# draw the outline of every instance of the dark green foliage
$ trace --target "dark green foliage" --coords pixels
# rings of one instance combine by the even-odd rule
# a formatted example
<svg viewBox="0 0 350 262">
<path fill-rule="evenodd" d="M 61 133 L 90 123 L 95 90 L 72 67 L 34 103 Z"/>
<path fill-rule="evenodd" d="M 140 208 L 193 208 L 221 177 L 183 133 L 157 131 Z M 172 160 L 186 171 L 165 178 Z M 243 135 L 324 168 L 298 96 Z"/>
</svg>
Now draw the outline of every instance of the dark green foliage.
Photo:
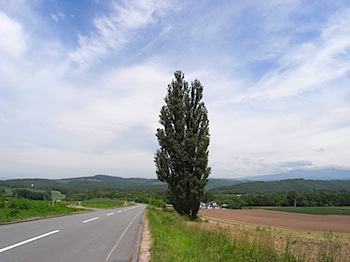
<svg viewBox="0 0 350 262">
<path fill-rule="evenodd" d="M 122 191 L 139 190 L 161 190 L 167 188 L 167 184 L 162 182 L 157 179 L 133 178 L 125 178 L 102 175 L 75 178 L 54 180 L 44 179 L 20 179 L 0 181 L 0 194 L 4 193 L 10 198 L 13 194 L 11 193 L 13 188 L 22 189 L 26 188 L 37 191 L 57 190 L 64 194 L 78 190 L 92 190 L 99 188 L 118 190 Z M 287 180 L 263 182 L 246 182 L 229 179 L 220 179 L 210 178 L 205 190 L 226 192 L 245 193 L 271 193 L 295 191 L 297 192 L 308 191 L 350 191 L 350 180 L 332 180 L 328 181 L 322 180 L 291 179 Z M 34 184 L 34 188 L 30 185 Z"/>
<path fill-rule="evenodd" d="M 203 87 L 197 79 L 189 85 L 184 79 L 184 74 L 180 71 L 175 71 L 175 78 L 168 87 L 165 99 L 166 104 L 161 109 L 159 122 L 164 127 L 157 129 L 157 136 L 160 148 L 155 155 L 156 172 L 160 181 L 168 183 L 168 187 L 172 195 L 173 206 L 180 214 L 189 216 L 194 220 L 197 215 L 200 200 L 203 195 L 210 171 L 208 164 L 208 148 L 210 139 L 209 132 L 209 122 L 205 105 L 201 102 L 203 94 Z"/>
<path fill-rule="evenodd" d="M 34 187 L 35 188 L 40 188 L 42 189 L 47 188 L 51 188 L 57 185 L 58 185 L 55 180 L 45 179 L 14 179 L 10 180 L 0 181 L 0 185 L 7 187 L 18 188 L 31 188 L 33 185 Z"/>
<path fill-rule="evenodd" d="M 350 180 L 332 180 L 328 181 L 320 180 L 293 179 L 292 179 L 276 181 L 271 181 L 267 182 L 263 181 L 245 182 L 234 185 L 226 186 L 221 186 L 211 189 L 213 191 L 229 192 L 242 193 L 286 193 L 291 191 L 302 192 L 313 191 L 317 190 L 318 191 L 322 190 L 325 191 L 350 191 Z"/>
<path fill-rule="evenodd" d="M 166 189 L 166 185 L 158 180 L 156 179 L 134 178 L 125 178 L 112 176 L 102 175 L 97 175 L 90 177 L 84 177 L 67 179 L 57 180 L 61 184 L 60 186 L 65 188 L 74 189 L 72 190 L 81 189 L 89 189 L 104 188 L 108 188 L 120 190 L 130 190 L 153 189 Z"/>
<path fill-rule="evenodd" d="M 6 195 L 4 194 L 0 194 L 0 208 L 5 208 L 6 202 Z"/>
<path fill-rule="evenodd" d="M 19 189 L 17 192 L 17 197 L 30 199 L 33 200 L 48 200 L 51 198 L 47 192 L 40 192 L 27 189 Z"/>
<path fill-rule="evenodd" d="M 65 200 L 70 201 L 83 201 L 87 200 L 108 198 L 111 199 L 121 199 L 130 201 L 134 201 L 139 203 L 152 204 L 155 200 L 160 199 L 168 204 L 167 198 L 167 194 L 168 190 L 147 190 L 119 191 L 111 189 L 101 188 L 100 189 L 86 190 L 81 190 L 67 193 Z"/>
<path fill-rule="evenodd" d="M 159 199 L 155 200 L 154 200 L 152 204 L 154 207 L 165 208 L 166 206 L 163 200 Z"/>
<path fill-rule="evenodd" d="M 214 200 L 220 205 L 224 203 L 228 204 L 230 208 L 240 208 L 246 206 L 294 206 L 295 201 L 297 207 L 313 207 L 350 206 L 350 192 L 337 192 L 315 191 L 310 192 L 303 192 L 275 193 L 253 194 L 222 194 L 220 193 L 214 194 Z"/>
<path fill-rule="evenodd" d="M 296 206 L 297 204 L 297 194 L 298 196 L 297 192 L 293 191 L 291 191 L 287 193 L 287 197 L 288 205 L 291 206 Z"/>
<path fill-rule="evenodd" d="M 215 196 L 212 192 L 208 191 L 207 190 L 204 194 L 203 199 L 202 197 L 202 201 L 206 203 L 206 202 L 210 202 L 215 200 Z"/>
<path fill-rule="evenodd" d="M 210 178 L 209 180 L 208 178 L 208 183 L 206 186 L 206 190 L 214 190 L 217 188 L 232 186 L 238 184 L 243 183 L 243 182 L 239 180 L 229 179 L 222 179 Z"/>
</svg>

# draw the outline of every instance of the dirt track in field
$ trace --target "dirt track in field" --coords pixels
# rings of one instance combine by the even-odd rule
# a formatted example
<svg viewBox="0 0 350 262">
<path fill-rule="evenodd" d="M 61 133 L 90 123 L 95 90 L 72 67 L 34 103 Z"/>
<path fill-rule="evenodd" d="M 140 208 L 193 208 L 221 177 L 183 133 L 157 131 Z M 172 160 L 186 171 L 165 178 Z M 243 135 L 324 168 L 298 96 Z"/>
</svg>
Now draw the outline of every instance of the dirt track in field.
<svg viewBox="0 0 350 262">
<path fill-rule="evenodd" d="M 296 230 L 315 231 L 350 233 L 350 216 L 334 215 L 318 215 L 302 214 L 287 212 L 260 210 L 222 210 L 204 209 L 199 211 L 199 214 L 203 216 L 227 221 L 238 224 L 245 224 L 267 226 L 272 227 Z"/>
</svg>

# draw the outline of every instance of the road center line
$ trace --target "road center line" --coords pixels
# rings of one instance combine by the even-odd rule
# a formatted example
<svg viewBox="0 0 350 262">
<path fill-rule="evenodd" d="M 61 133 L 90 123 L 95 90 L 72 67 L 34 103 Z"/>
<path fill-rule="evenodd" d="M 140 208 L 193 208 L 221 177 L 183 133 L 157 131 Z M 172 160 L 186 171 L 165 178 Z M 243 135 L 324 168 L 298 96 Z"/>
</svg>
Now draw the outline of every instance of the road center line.
<svg viewBox="0 0 350 262">
<path fill-rule="evenodd" d="M 86 223 L 99 219 L 99 217 L 95 217 L 90 219 L 89 219 L 82 222 L 82 223 Z"/>
<path fill-rule="evenodd" d="M 28 243 L 45 237 L 59 232 L 59 230 L 55 230 L 50 232 L 49 232 L 38 236 L 24 241 L 20 242 L 4 248 L 0 249 L 0 253 L 4 252 L 6 251 L 17 247 Z"/>
<path fill-rule="evenodd" d="M 117 212 L 120 213 L 124 211 L 120 210 Z"/>
<path fill-rule="evenodd" d="M 110 213 L 108 213 L 107 216 L 115 215 L 114 214 L 114 212 Z"/>
</svg>

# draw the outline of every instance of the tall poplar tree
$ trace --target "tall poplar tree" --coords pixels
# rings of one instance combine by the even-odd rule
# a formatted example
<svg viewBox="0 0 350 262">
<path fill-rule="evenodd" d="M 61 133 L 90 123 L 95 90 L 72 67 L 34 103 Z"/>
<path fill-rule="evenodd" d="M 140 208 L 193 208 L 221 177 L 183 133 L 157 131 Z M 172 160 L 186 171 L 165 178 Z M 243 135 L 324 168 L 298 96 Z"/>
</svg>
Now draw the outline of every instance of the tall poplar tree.
<svg viewBox="0 0 350 262">
<path fill-rule="evenodd" d="M 208 112 L 202 99 L 203 95 L 203 87 L 198 80 L 193 81 L 190 86 L 184 79 L 184 74 L 180 71 L 175 71 L 175 77 L 169 86 L 168 84 L 167 94 L 164 100 L 166 104 L 161 108 L 159 123 L 164 127 L 157 129 L 156 135 L 160 146 L 155 155 L 156 173 L 160 180 L 167 183 L 172 196 L 173 205 L 176 211 L 181 214 L 189 217 L 194 220 L 198 214 L 200 200 L 204 193 L 204 189 L 207 183 L 210 172 L 208 165 L 208 147 L 210 142 Z"/>
</svg>

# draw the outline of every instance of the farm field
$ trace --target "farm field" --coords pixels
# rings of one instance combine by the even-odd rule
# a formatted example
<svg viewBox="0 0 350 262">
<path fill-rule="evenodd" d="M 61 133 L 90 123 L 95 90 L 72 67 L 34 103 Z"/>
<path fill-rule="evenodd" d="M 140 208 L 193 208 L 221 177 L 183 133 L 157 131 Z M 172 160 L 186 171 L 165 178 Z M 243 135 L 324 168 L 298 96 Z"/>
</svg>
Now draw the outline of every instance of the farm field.
<svg viewBox="0 0 350 262">
<path fill-rule="evenodd" d="M 297 213 L 309 214 L 322 215 L 349 215 L 350 217 L 350 207 L 346 206 L 347 207 L 269 207 L 257 208 L 260 209 L 264 209 L 268 210 L 281 211 Z"/>
<path fill-rule="evenodd" d="M 226 214 L 234 214 L 241 213 L 241 217 L 247 213 L 242 211 L 260 211 L 269 212 L 264 210 L 203 210 L 199 212 L 209 211 L 212 216 L 201 217 L 201 222 L 192 222 L 180 217 L 172 211 L 149 209 L 148 216 L 153 243 L 151 254 L 153 261 L 275 261 L 328 261 L 341 262 L 350 261 L 350 234 L 346 233 L 295 230 L 276 228 L 268 226 L 255 225 L 235 220 L 231 216 L 228 220 Z M 272 216 L 277 211 L 270 211 Z M 298 214 L 279 212 L 294 215 Z M 221 212 L 226 212 L 225 216 Z M 256 216 L 262 213 L 258 212 Z"/>
<path fill-rule="evenodd" d="M 67 195 L 63 194 L 59 191 L 51 191 L 51 198 L 54 200 L 64 200 L 66 196 Z"/>
<path fill-rule="evenodd" d="M 108 209 L 109 208 L 113 208 L 125 206 L 125 201 L 117 199 L 93 199 L 91 200 L 86 200 L 82 201 L 82 206 L 86 207 L 95 208 L 104 208 Z M 129 205 L 128 203 L 127 205 Z"/>
<path fill-rule="evenodd" d="M 248 210 L 222 210 L 204 209 L 199 212 L 200 216 L 208 217 L 229 222 L 236 224 L 246 224 L 288 229 L 294 230 L 315 231 L 331 232 L 350 233 L 350 216 L 340 215 L 323 215 L 305 214 L 288 212 L 284 212 L 268 210 L 260 210 L 256 209 Z"/>
</svg>

